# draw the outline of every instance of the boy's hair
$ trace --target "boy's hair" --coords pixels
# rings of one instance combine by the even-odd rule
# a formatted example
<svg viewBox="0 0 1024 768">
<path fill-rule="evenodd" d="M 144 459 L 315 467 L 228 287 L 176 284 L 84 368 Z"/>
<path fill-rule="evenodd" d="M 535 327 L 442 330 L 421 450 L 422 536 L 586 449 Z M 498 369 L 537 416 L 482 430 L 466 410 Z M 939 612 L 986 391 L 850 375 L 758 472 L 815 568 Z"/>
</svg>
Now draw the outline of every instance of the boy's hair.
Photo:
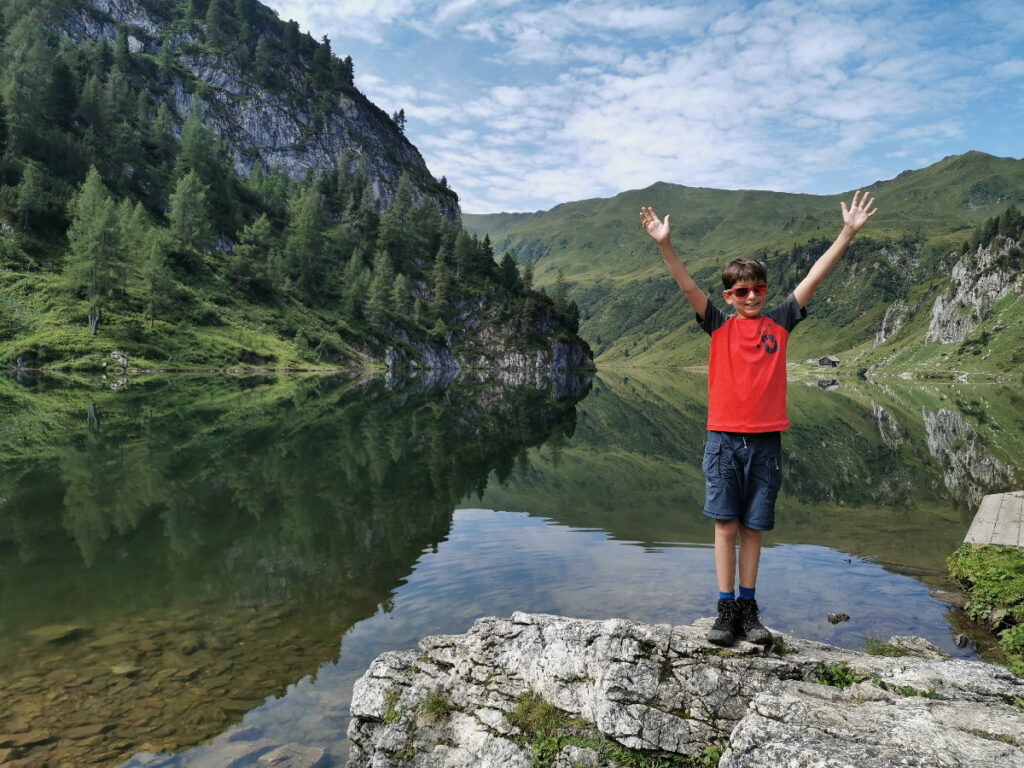
<svg viewBox="0 0 1024 768">
<path fill-rule="evenodd" d="M 722 274 L 722 281 L 725 289 L 730 289 L 737 282 L 741 280 L 751 280 L 757 282 L 767 282 L 767 275 L 765 267 L 762 263 L 750 258 L 740 258 L 730 261 L 726 266 Z"/>
</svg>

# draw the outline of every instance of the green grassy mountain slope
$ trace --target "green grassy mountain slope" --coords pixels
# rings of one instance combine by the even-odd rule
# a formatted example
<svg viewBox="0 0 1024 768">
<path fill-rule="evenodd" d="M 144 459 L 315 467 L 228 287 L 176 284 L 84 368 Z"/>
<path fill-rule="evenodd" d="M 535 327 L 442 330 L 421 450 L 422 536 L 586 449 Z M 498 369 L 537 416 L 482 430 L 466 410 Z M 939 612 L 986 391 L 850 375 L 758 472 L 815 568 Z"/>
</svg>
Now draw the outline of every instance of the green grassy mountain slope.
<svg viewBox="0 0 1024 768">
<path fill-rule="evenodd" d="M 625 192 L 610 199 L 595 199 L 563 204 L 543 213 L 463 215 L 464 226 L 478 235 L 489 234 L 498 254 L 510 250 L 520 262 L 533 261 L 537 284 L 551 283 L 562 270 L 581 311 L 581 333 L 593 343 L 603 364 L 696 365 L 706 362 L 706 344 L 651 240 L 638 228 L 639 207 L 651 204 L 661 215 L 672 214 L 673 242 L 697 280 L 708 293 L 720 296 L 719 270 L 732 258 L 754 255 L 768 264 L 773 300 L 782 300 L 841 229 L 839 201 L 853 195 L 816 196 L 745 190 L 727 191 L 657 183 L 646 189 Z M 882 346 L 903 346 L 923 340 L 923 334 L 913 335 L 932 308 L 927 292 L 941 291 L 965 241 L 972 239 L 976 226 L 1024 199 L 1024 161 L 969 152 L 867 187 L 879 200 L 880 211 L 816 295 L 807 320 L 793 339 L 792 359 L 839 353 L 857 356 L 864 365 L 932 365 L 955 351 L 939 343 L 908 357 L 888 349 L 875 355 L 872 344 L 889 302 L 912 297 L 921 317 Z M 1018 312 L 1019 296 L 998 311 L 1010 314 L 990 324 L 1009 326 Z M 987 357 L 993 367 L 1012 365 L 1012 354 Z M 965 369 L 981 371 L 979 355 L 971 355 Z"/>
</svg>

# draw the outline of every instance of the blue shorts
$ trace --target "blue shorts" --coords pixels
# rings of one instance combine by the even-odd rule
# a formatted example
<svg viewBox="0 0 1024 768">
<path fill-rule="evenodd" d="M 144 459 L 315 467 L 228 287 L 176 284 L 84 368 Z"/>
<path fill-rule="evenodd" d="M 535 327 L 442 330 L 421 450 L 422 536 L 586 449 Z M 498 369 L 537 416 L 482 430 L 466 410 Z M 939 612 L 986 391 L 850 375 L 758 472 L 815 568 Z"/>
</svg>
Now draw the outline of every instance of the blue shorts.
<svg viewBox="0 0 1024 768">
<path fill-rule="evenodd" d="M 703 514 L 718 520 L 739 520 L 742 525 L 753 530 L 767 531 L 774 527 L 774 513 L 776 500 L 781 484 L 782 457 L 781 452 L 781 432 L 773 432 L 747 434 L 731 432 L 709 431 L 702 466 L 706 481 L 706 498 Z"/>
</svg>

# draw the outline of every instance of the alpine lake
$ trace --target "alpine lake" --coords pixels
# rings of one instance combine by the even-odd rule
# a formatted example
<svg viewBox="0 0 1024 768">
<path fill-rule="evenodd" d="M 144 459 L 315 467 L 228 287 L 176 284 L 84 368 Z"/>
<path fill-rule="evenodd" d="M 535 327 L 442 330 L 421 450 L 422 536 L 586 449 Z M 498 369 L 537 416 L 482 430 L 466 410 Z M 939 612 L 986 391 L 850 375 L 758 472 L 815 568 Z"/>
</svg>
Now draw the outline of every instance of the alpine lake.
<svg viewBox="0 0 1024 768">
<path fill-rule="evenodd" d="M 682 624 L 714 613 L 713 524 L 702 515 L 705 378 L 702 373 L 619 369 L 574 382 L 572 397 L 532 389 L 508 390 L 485 383 L 460 383 L 443 389 L 387 387 L 384 381 L 305 376 L 7 377 L 0 384 L 0 757 L 25 766 L 129 766 L 162 754 L 170 766 L 202 765 L 207 742 L 238 730 L 327 750 L 328 765 L 344 766 L 351 687 L 377 654 L 412 647 L 422 636 L 465 632 L 477 617 L 521 611 Z M 758 587 L 763 621 L 774 629 L 855 649 L 895 634 L 919 634 L 957 657 L 988 657 L 993 639 L 967 619 L 945 574 L 945 559 L 961 543 L 982 495 L 1024 487 L 1024 393 L 1019 384 L 857 379 L 849 375 L 818 381 L 812 377 L 789 382 L 790 429 L 784 436 L 784 481 L 775 530 L 766 535 Z"/>
</svg>

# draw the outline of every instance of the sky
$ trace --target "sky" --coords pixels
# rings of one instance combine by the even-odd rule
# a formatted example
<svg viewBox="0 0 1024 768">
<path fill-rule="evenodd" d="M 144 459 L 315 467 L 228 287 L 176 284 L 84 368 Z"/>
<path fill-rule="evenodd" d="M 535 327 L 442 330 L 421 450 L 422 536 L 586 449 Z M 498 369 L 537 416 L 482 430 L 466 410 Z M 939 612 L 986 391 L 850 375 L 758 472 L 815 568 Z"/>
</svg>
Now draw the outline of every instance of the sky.
<svg viewBox="0 0 1024 768">
<path fill-rule="evenodd" d="M 835 194 L 973 149 L 1019 159 L 1024 153 L 1024 4 L 1019 0 L 920 1 L 798 0 L 633 3 L 609 0 L 270 0 L 263 0 L 285 20 L 292 19 L 318 39 L 328 35 L 335 55 L 353 57 L 356 86 L 389 114 L 403 108 L 407 119 L 406 136 L 417 146 L 434 176 L 446 176 L 466 213 L 546 210 L 562 202 L 613 195 L 660 181 L 702 187 Z"/>
</svg>

